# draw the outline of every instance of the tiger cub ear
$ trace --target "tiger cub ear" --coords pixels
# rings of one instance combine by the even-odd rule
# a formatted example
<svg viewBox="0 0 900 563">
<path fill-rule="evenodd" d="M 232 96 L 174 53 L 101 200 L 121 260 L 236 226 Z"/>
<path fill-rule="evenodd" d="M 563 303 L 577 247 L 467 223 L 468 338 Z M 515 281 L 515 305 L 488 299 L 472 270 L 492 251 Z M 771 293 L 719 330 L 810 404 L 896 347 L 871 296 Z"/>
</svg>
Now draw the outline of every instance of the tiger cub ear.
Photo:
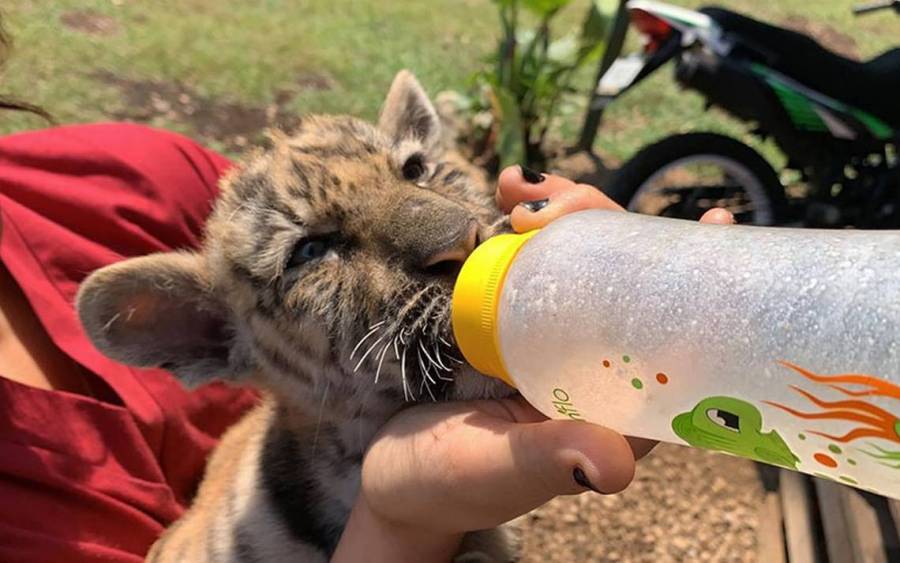
<svg viewBox="0 0 900 563">
<path fill-rule="evenodd" d="M 431 101 L 413 74 L 406 70 L 401 70 L 395 77 L 383 105 L 378 124 L 379 128 L 387 134 L 395 144 L 407 139 L 419 141 L 427 151 L 433 151 L 439 147 L 441 139 L 441 127 L 439 117 Z"/>
<path fill-rule="evenodd" d="M 100 351 L 112 359 L 137 367 L 159 367 L 171 371 L 188 385 L 197 385 L 213 379 L 235 379 L 243 371 L 233 352 L 233 336 L 225 307 L 213 298 L 199 255 L 186 253 L 161 253 L 123 261 L 101 269 L 89 276 L 79 289 L 76 302 L 78 314 L 89 338 Z"/>
</svg>

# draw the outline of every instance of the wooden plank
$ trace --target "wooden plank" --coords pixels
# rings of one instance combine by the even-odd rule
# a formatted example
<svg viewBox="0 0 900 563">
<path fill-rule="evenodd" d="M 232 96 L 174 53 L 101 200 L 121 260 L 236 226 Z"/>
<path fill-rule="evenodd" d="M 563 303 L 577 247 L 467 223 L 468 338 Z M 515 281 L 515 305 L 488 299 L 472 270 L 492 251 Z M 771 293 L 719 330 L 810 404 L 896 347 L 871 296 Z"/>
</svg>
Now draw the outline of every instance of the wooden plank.
<svg viewBox="0 0 900 563">
<path fill-rule="evenodd" d="M 842 495 L 847 509 L 848 519 L 856 552 L 862 561 L 874 563 L 887 563 L 887 557 L 877 512 L 863 497 L 857 490 L 841 485 Z"/>
<path fill-rule="evenodd" d="M 812 518 L 812 509 L 810 499 L 807 493 L 806 484 L 807 477 L 794 471 L 782 470 L 779 473 L 779 487 L 788 556 L 790 563 L 816 563 L 815 539 Z"/>
<path fill-rule="evenodd" d="M 900 500 L 892 499 L 888 500 L 890 510 L 895 527 L 897 531 L 898 537 L 900 537 Z"/>
<path fill-rule="evenodd" d="M 877 516 L 872 508 L 859 494 L 844 486 L 827 480 L 816 479 L 816 487 L 820 511 L 830 561 L 844 563 L 887 563 L 886 557 Z"/>
<path fill-rule="evenodd" d="M 838 563 L 855 563 L 860 561 L 854 557 L 854 550 L 847 526 L 840 490 L 841 486 L 833 482 L 823 479 L 816 479 L 815 483 L 821 520 L 823 526 L 829 560 Z"/>
<path fill-rule="evenodd" d="M 786 563 L 785 554 L 785 546 L 783 534 L 781 507 L 779 496 L 777 492 L 767 492 L 765 498 L 760 517 L 758 532 L 758 561 L 769 563 Z"/>
</svg>

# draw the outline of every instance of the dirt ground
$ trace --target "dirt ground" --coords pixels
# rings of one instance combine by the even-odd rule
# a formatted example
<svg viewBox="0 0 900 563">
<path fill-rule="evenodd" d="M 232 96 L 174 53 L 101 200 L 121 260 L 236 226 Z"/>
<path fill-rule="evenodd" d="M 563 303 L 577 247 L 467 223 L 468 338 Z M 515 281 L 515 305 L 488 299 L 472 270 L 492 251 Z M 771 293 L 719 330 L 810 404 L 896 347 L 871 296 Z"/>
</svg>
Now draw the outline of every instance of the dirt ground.
<svg viewBox="0 0 900 563">
<path fill-rule="evenodd" d="M 194 138 L 205 143 L 215 141 L 221 143 L 226 151 L 238 155 L 261 142 L 265 129 L 272 127 L 290 130 L 299 122 L 299 117 L 285 108 L 298 90 L 329 90 L 332 86 L 332 80 L 328 75 L 310 73 L 298 77 L 292 90 L 276 91 L 274 103 L 268 106 L 253 106 L 230 101 L 212 99 L 199 95 L 190 87 L 182 83 L 150 80 L 131 80 L 106 71 L 97 71 L 92 74 L 94 79 L 119 89 L 123 102 L 122 107 L 109 112 L 112 119 L 138 122 L 158 125 L 168 120 L 188 125 Z"/>
<path fill-rule="evenodd" d="M 584 494 L 579 496 L 558 498 L 527 517 L 524 530 L 524 563 L 617 561 L 634 562 L 756 562 L 758 525 L 764 492 L 754 464 L 745 460 L 679 446 L 662 444 L 639 464 L 634 482 L 625 492 L 615 495 Z"/>
</svg>

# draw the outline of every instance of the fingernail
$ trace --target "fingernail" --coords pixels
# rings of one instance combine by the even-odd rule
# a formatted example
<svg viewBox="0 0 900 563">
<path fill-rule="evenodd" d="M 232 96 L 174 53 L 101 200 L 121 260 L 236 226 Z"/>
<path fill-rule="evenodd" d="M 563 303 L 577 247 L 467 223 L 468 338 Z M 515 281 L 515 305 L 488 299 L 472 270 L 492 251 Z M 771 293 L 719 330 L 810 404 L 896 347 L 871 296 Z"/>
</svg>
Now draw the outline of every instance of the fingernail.
<svg viewBox="0 0 900 563">
<path fill-rule="evenodd" d="M 549 198 L 545 198 L 545 199 L 529 201 L 521 202 L 520 205 L 525 208 L 531 212 L 537 212 L 541 210 L 547 206 L 549 202 Z"/>
<path fill-rule="evenodd" d="M 600 491 L 593 486 L 587 478 L 585 473 L 580 467 L 576 467 L 573 471 L 573 477 L 576 483 L 581 486 L 589 489 L 595 492 L 600 493 Z"/>
<path fill-rule="evenodd" d="M 533 184 L 537 184 L 542 182 L 545 180 L 545 176 L 524 166 L 520 166 L 523 179 L 527 182 Z"/>
</svg>

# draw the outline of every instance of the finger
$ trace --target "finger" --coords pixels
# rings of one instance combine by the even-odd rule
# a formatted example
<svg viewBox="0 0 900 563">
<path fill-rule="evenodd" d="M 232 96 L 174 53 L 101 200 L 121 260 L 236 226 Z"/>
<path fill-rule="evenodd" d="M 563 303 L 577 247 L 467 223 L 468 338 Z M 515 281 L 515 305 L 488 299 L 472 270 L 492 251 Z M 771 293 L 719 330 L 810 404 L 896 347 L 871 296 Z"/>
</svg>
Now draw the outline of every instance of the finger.
<svg viewBox="0 0 900 563">
<path fill-rule="evenodd" d="M 607 428 L 582 422 L 550 420 L 531 424 L 514 424 L 508 428 L 505 447 L 489 450 L 472 451 L 472 458 L 478 458 L 484 472 L 478 488 L 469 491 L 468 502 L 485 502 L 479 511 L 487 521 L 482 524 L 506 521 L 541 505 L 558 496 L 584 492 L 589 488 L 604 494 L 619 492 L 629 484 L 634 475 L 634 457 L 628 442 L 619 434 Z M 467 463 L 475 463 L 475 459 L 470 459 Z"/>
<path fill-rule="evenodd" d="M 519 423 L 530 423 L 550 420 L 547 416 L 536 409 L 520 395 L 516 395 L 510 398 L 492 401 L 486 401 L 482 403 L 481 409 L 497 418 Z M 625 436 L 636 460 L 643 458 L 657 445 L 658 441 L 637 437 Z"/>
<path fill-rule="evenodd" d="M 510 398 L 499 400 L 483 402 L 481 408 L 499 419 L 504 419 L 510 422 L 527 423 L 539 422 L 549 420 L 547 416 L 536 409 L 520 395 L 516 395 Z M 626 436 L 625 438 L 631 448 L 636 460 L 643 458 L 657 445 L 659 441 L 636 437 Z"/>
<path fill-rule="evenodd" d="M 366 459 L 366 465 L 373 461 L 373 467 L 364 467 L 363 478 L 367 499 L 399 521 L 421 521 L 424 526 L 428 517 L 417 512 L 420 506 L 442 506 L 440 517 L 432 526 L 460 532 L 492 527 L 532 510 L 559 495 L 580 493 L 588 490 L 576 480 L 576 469 L 593 490 L 605 493 L 618 492 L 630 482 L 634 473 L 634 457 L 627 441 L 619 434 L 606 428 L 582 422 L 553 420 L 534 423 L 512 423 L 490 416 L 468 413 L 463 423 L 444 420 L 441 425 L 428 433 L 427 445 L 419 445 L 413 455 L 408 449 L 408 441 L 399 436 L 394 443 L 398 448 L 370 452 Z M 415 467 L 395 467 L 389 472 L 377 469 L 388 460 L 414 460 Z M 395 482 L 398 473 L 414 477 Z M 385 445 L 384 436 L 379 442 L 379 448 Z M 375 453 L 380 459 L 372 459 Z"/>
<path fill-rule="evenodd" d="M 510 219 L 513 227 L 517 232 L 524 232 L 542 227 L 561 216 L 581 210 L 592 209 L 599 209 L 622 210 L 620 206 L 594 187 L 586 184 L 574 184 L 548 196 L 547 201 L 537 205 L 531 204 L 518 205 L 512 210 Z"/>
<path fill-rule="evenodd" d="M 526 201 L 540 200 L 548 197 L 554 193 L 573 187 L 575 183 L 566 178 L 550 174 L 540 174 L 541 181 L 526 181 L 520 166 L 511 166 L 503 170 L 498 179 L 498 185 L 496 196 L 498 205 L 504 213 L 508 213 L 519 203 Z"/>
<path fill-rule="evenodd" d="M 634 474 L 634 458 L 631 448 L 625 438 L 613 430 L 589 423 L 560 420 L 549 420 L 539 423 L 513 426 L 510 438 L 512 458 L 524 485 L 530 485 L 540 491 L 539 484 L 544 484 L 544 494 L 553 496 L 583 492 L 586 487 L 605 494 L 619 492 L 629 484 Z M 585 479 L 575 477 L 574 472 L 580 469 Z"/>
<path fill-rule="evenodd" d="M 485 412 L 503 421 L 519 423 L 532 423 L 545 421 L 550 419 L 548 417 L 536 409 L 521 396 L 517 394 L 512 397 L 496 400 L 472 402 L 478 405 L 478 410 Z"/>
<path fill-rule="evenodd" d="M 510 398 L 488 402 L 484 402 L 482 408 L 498 418 L 520 423 L 537 422 L 549 420 L 547 416 L 536 409 L 520 395 L 516 395 Z M 626 436 L 625 438 L 633 453 L 635 461 L 645 457 L 657 445 L 659 441 L 636 437 Z"/>
<path fill-rule="evenodd" d="M 547 416 L 536 409 L 520 395 L 506 399 L 483 402 L 481 408 L 485 411 L 500 419 L 504 419 L 511 422 L 524 423 L 539 422 L 549 420 Z M 657 445 L 659 441 L 637 437 L 625 436 L 636 460 L 643 458 Z"/>
<path fill-rule="evenodd" d="M 701 218 L 699 222 L 709 224 L 717 224 L 728 225 L 735 224 L 736 220 L 731 212 L 722 208 L 709 209 Z"/>
</svg>

